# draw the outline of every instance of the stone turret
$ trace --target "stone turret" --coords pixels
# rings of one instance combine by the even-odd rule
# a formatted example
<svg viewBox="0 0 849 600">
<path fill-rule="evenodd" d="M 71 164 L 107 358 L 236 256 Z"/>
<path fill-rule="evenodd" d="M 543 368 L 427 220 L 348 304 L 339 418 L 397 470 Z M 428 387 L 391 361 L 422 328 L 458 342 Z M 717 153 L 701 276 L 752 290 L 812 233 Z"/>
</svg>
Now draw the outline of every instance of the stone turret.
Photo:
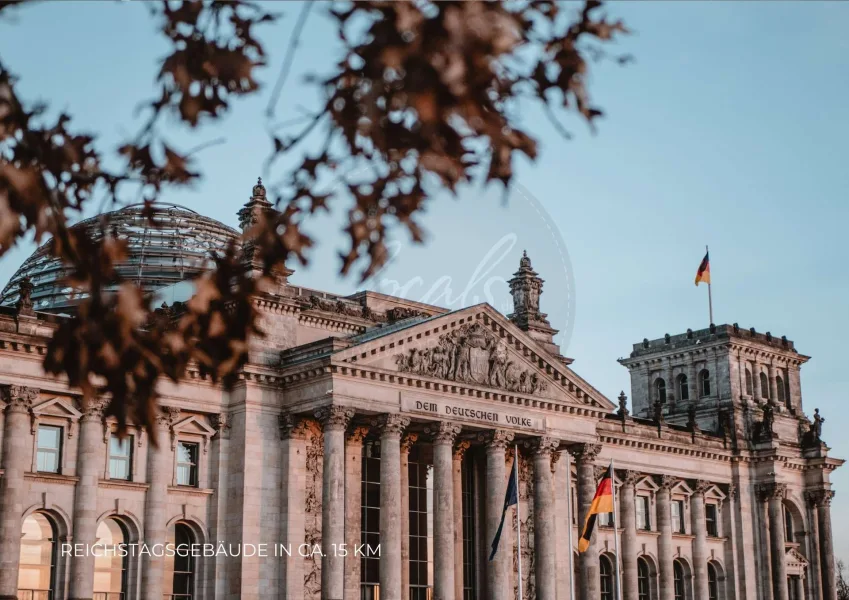
<svg viewBox="0 0 849 600">
<path fill-rule="evenodd" d="M 267 198 L 267 191 L 260 176 L 252 189 L 252 194 L 247 203 L 238 211 L 239 225 L 243 233 L 246 233 L 263 218 L 272 218 L 277 212 L 272 204 Z M 248 235 L 244 243 L 245 260 L 249 262 L 253 271 L 259 273 L 262 269 L 262 263 L 255 251 L 253 242 Z M 293 270 L 284 267 L 279 269 L 275 272 L 278 285 L 282 286 L 288 285 L 288 277 L 294 274 Z"/>
<path fill-rule="evenodd" d="M 540 311 L 540 302 L 544 281 L 532 267 L 530 258 L 524 250 L 518 269 L 508 282 L 513 300 L 514 311 L 507 317 L 521 329 L 526 332 L 556 358 L 568 364 L 570 360 L 561 355 L 559 346 L 554 342 L 553 337 L 559 331 L 551 327 L 546 314 Z"/>
</svg>

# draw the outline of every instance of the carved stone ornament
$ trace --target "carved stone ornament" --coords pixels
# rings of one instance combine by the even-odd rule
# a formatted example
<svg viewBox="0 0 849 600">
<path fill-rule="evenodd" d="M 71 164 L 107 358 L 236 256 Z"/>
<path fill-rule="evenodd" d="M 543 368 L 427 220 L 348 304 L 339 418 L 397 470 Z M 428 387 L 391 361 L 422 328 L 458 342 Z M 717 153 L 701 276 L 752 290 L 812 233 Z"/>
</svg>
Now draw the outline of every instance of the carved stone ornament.
<svg viewBox="0 0 849 600">
<path fill-rule="evenodd" d="M 370 428 L 364 425 L 356 425 L 349 431 L 348 436 L 348 440 L 353 443 L 357 444 L 361 444 L 364 440 L 368 434 Z"/>
<path fill-rule="evenodd" d="M 642 477 L 641 473 L 631 470 L 626 470 L 622 479 L 624 486 L 629 486 L 633 487 Z"/>
<path fill-rule="evenodd" d="M 787 489 L 787 484 L 783 483 L 767 483 L 757 486 L 757 495 L 761 501 L 766 501 L 772 498 L 784 499 L 786 497 Z"/>
<path fill-rule="evenodd" d="M 629 411 L 627 407 L 627 397 L 623 390 L 618 397 L 618 402 L 619 408 L 617 412 L 621 419 L 625 419 L 629 415 Z"/>
<path fill-rule="evenodd" d="M 538 438 L 531 443 L 535 455 L 549 457 L 558 448 L 560 443 L 559 439 L 545 436 L 545 437 Z"/>
<path fill-rule="evenodd" d="M 736 484 L 732 483 L 730 485 L 729 483 L 727 494 L 728 498 L 733 499 L 737 498 L 739 492 L 737 487 Z"/>
<path fill-rule="evenodd" d="M 282 414 L 279 418 L 279 423 L 281 439 L 285 440 L 290 439 L 306 439 L 308 424 L 307 420 L 298 416 L 290 414 Z"/>
<path fill-rule="evenodd" d="M 713 485 L 711 482 L 704 480 L 697 480 L 694 487 L 694 495 L 704 495 Z"/>
<path fill-rule="evenodd" d="M 463 457 L 466 451 L 470 448 L 471 444 L 468 440 L 464 440 L 457 443 L 454 448 L 453 456 L 455 460 L 462 460 Z"/>
<path fill-rule="evenodd" d="M 441 335 L 436 345 L 425 349 L 413 349 L 394 356 L 400 371 L 461 382 L 491 386 L 525 394 L 532 394 L 547 390 L 547 384 L 537 372 L 524 369 L 517 363 L 511 360 L 506 346 L 499 337 L 481 323 L 465 324 L 459 328 Z"/>
<path fill-rule="evenodd" d="M 552 452 L 550 459 L 550 467 L 551 473 L 556 473 L 556 466 L 559 461 L 561 457 L 561 452 Z"/>
<path fill-rule="evenodd" d="M 418 433 L 408 433 L 402 437 L 400 449 L 402 454 L 409 453 L 412 448 L 418 440 Z"/>
<path fill-rule="evenodd" d="M 29 277 L 23 277 L 19 283 L 19 298 L 15 305 L 18 315 L 29 316 L 34 316 L 35 314 L 32 298 L 32 292 L 34 287 Z"/>
<path fill-rule="evenodd" d="M 514 437 L 514 433 L 504 430 L 493 430 L 479 435 L 479 441 L 486 443 L 487 448 L 499 450 L 506 449 L 509 443 L 513 441 Z"/>
<path fill-rule="evenodd" d="M 104 417 L 105 412 L 110 402 L 107 398 L 95 398 L 84 403 L 81 420 L 90 421 L 101 421 Z"/>
<path fill-rule="evenodd" d="M 676 477 L 669 475 L 662 475 L 658 478 L 657 482 L 660 488 L 668 491 L 675 487 L 679 481 Z"/>
<path fill-rule="evenodd" d="M 345 430 L 354 414 L 354 410 L 346 407 L 332 405 L 317 409 L 314 414 L 325 430 Z"/>
<path fill-rule="evenodd" d="M 20 412 L 25 413 L 29 411 L 40 393 L 40 389 L 17 385 L 11 385 L 2 389 L 2 397 L 6 405 L 6 410 L 10 412 Z"/>
<path fill-rule="evenodd" d="M 601 444 L 589 444 L 585 443 L 583 444 L 579 444 L 572 446 L 569 450 L 573 456 L 577 461 L 586 461 L 593 462 L 601 451 Z"/>
<path fill-rule="evenodd" d="M 229 430 L 231 426 L 230 421 L 230 415 L 225 412 L 211 415 L 211 421 L 212 427 L 217 431 L 216 435 L 223 437 L 228 429 Z"/>
<path fill-rule="evenodd" d="M 821 490 L 811 490 L 804 493 L 805 497 L 809 505 L 813 507 L 830 507 L 831 502 L 836 492 L 829 490 L 819 489 Z"/>
<path fill-rule="evenodd" d="M 381 436 L 400 436 L 409 424 L 410 423 L 410 419 L 401 415 L 393 413 L 389 413 L 380 416 L 377 420 L 377 426 L 381 432 Z"/>
<path fill-rule="evenodd" d="M 434 444 L 453 444 L 456 437 L 461 432 L 462 427 L 451 422 L 445 421 L 441 421 L 436 424 L 429 426 L 426 431 L 432 436 Z"/>
<path fill-rule="evenodd" d="M 156 416 L 156 422 L 157 424 L 169 427 L 173 424 L 181 412 L 179 408 L 168 406 L 161 406 L 159 411 Z"/>
</svg>

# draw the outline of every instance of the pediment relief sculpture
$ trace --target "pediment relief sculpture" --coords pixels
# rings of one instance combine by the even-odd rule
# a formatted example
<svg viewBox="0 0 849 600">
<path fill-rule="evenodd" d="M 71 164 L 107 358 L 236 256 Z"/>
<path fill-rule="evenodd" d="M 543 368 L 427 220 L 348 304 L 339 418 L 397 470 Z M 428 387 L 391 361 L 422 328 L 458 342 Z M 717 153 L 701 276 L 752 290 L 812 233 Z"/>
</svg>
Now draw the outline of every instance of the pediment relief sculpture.
<svg viewBox="0 0 849 600">
<path fill-rule="evenodd" d="M 422 349 L 415 348 L 395 355 L 395 361 L 400 371 L 460 382 L 485 385 L 526 394 L 533 394 L 545 391 L 548 385 L 539 373 L 523 368 L 521 364 L 512 360 L 506 345 L 492 332 L 480 323 L 465 325 L 442 335 L 435 346 Z"/>
</svg>

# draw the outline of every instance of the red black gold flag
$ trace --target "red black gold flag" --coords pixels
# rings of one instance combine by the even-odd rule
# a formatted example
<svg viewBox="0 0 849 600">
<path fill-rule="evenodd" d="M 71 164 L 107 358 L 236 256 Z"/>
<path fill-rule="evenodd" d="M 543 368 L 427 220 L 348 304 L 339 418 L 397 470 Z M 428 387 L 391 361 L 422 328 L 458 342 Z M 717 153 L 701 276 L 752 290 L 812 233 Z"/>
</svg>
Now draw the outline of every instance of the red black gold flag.
<svg viewBox="0 0 849 600">
<path fill-rule="evenodd" d="M 701 263 L 698 269 L 695 279 L 695 284 L 697 287 L 700 282 L 711 283 L 710 274 L 709 253 L 707 252 Z"/>
<path fill-rule="evenodd" d="M 612 462 L 611 465 L 605 473 L 599 483 L 594 497 L 586 517 L 584 527 L 578 543 L 578 551 L 582 553 L 587 550 L 595 527 L 598 513 L 614 513 L 613 492 Z"/>
</svg>

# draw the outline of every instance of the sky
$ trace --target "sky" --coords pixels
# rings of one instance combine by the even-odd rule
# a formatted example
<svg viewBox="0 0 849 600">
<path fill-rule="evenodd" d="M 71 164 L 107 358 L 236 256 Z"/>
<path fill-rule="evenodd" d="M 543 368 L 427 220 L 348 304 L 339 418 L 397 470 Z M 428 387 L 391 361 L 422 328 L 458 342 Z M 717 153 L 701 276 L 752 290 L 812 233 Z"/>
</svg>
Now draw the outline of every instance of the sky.
<svg viewBox="0 0 849 600">
<path fill-rule="evenodd" d="M 849 378 L 842 355 L 849 339 L 846 225 L 849 221 L 849 171 L 846 167 L 849 95 L 849 2 L 631 2 L 608 4 L 608 14 L 623 19 L 633 32 L 612 48 L 635 57 L 628 66 L 593 64 L 589 92 L 605 113 L 594 134 L 575 117 L 563 119 L 575 136 L 567 142 L 531 107 L 522 121 L 539 139 L 542 154 L 536 162 L 520 162 L 506 206 L 500 190 L 469 185 L 454 199 L 437 197 L 429 206 L 424 225 L 429 234 L 427 246 L 412 248 L 401 231 L 396 237 L 399 257 L 371 287 L 385 291 L 397 280 L 410 297 L 456 307 L 485 300 L 508 312 L 505 284 L 525 248 L 546 283 L 542 303 L 575 370 L 611 399 L 630 386 L 627 370 L 616 363 L 639 341 L 708 326 L 707 290 L 693 285 L 695 270 L 710 245 L 715 323 L 734 323 L 794 340 L 799 351 L 813 358 L 802 370 L 803 404 L 809 416 L 817 406 L 826 420 L 822 434 L 835 456 L 849 458 L 849 441 L 838 433 L 849 424 L 845 407 Z M 134 110 L 140 99 L 153 97 L 157 62 L 168 49 L 142 5 L 126 3 L 39 3 L 16 11 L 14 21 L 0 21 L 0 58 L 19 76 L 24 97 L 48 99 L 54 108 L 70 111 L 78 128 L 100 132 L 102 149 L 111 151 L 136 130 Z M 294 158 L 263 171 L 270 148 L 264 115 L 268 94 L 237 102 L 221 124 L 191 134 L 171 123 L 167 134 L 185 149 L 220 137 L 226 141 L 196 155 L 205 179 L 191 189 L 168 192 L 165 198 L 235 226 L 237 210 L 247 199 L 258 174 L 275 182 Z M 313 105 L 318 96 L 302 79 L 307 73 L 327 73 L 340 52 L 322 5 L 311 13 L 276 113 L 283 119 Z M 297 266 L 292 283 L 342 293 L 358 290 L 357 280 L 339 278 L 336 254 L 345 244 L 338 232 L 344 208 L 309 226 L 320 244 L 308 268 Z M 258 78 L 271 88 L 301 6 L 280 2 L 273 5 L 283 19 L 260 34 L 272 59 Z M 837 493 L 832 510 L 837 556 L 849 560 L 849 465 L 832 474 Z M 35 246 L 23 244 L 0 259 L 0 280 L 6 281 Z"/>
</svg>

